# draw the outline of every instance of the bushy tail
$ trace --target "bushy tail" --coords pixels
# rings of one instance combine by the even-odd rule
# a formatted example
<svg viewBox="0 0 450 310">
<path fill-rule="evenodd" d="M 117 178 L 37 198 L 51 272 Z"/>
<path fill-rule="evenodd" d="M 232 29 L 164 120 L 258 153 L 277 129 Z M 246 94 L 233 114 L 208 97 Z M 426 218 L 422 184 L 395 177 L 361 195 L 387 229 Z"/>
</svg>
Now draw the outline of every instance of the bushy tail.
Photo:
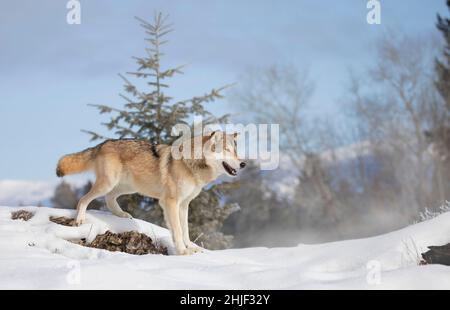
<svg viewBox="0 0 450 310">
<path fill-rule="evenodd" d="M 94 154 L 93 149 L 88 149 L 81 152 L 71 154 L 64 156 L 59 160 L 56 171 L 56 175 L 59 177 L 62 177 L 66 175 L 74 174 L 89 170 L 91 167 L 92 161 L 95 157 Z"/>
</svg>

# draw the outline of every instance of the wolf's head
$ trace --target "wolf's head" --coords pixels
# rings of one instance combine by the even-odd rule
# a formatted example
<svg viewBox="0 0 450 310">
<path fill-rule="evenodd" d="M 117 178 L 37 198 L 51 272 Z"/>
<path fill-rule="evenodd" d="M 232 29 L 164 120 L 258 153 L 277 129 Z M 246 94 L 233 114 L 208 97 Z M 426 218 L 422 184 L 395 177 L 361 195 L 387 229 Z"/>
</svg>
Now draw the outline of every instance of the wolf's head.
<svg viewBox="0 0 450 310">
<path fill-rule="evenodd" d="M 238 134 L 226 134 L 220 131 L 214 131 L 207 137 L 205 137 L 205 142 L 203 148 L 203 154 L 207 165 L 213 167 L 221 174 L 226 174 L 233 177 L 237 176 L 238 171 L 246 166 L 246 163 L 238 157 L 237 148 L 237 142 Z"/>
</svg>

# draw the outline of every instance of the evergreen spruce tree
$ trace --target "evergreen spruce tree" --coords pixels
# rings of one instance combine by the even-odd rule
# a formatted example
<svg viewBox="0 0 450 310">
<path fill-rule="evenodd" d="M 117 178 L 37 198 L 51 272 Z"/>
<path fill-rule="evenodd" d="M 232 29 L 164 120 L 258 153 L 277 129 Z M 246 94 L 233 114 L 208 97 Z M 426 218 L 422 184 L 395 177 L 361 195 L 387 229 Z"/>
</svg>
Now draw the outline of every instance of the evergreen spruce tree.
<svg viewBox="0 0 450 310">
<path fill-rule="evenodd" d="M 161 47 L 168 42 L 165 36 L 172 31 L 172 25 L 167 23 L 167 17 L 159 13 L 155 15 L 153 23 L 149 23 L 141 19 L 137 18 L 148 37 L 145 39 L 150 45 L 145 49 L 146 55 L 142 57 L 134 57 L 138 66 L 137 70 L 133 72 L 127 72 L 127 75 L 145 81 L 149 89 L 141 90 L 124 75 L 120 75 L 124 82 L 125 94 L 119 94 L 125 102 L 123 108 L 117 108 L 106 105 L 92 105 L 99 110 L 100 114 L 111 114 L 110 120 L 103 124 L 119 138 L 145 139 L 156 144 L 171 144 L 177 137 L 171 136 L 171 129 L 177 124 L 189 124 L 189 120 L 194 116 L 202 116 L 204 125 L 211 123 L 227 123 L 228 114 L 217 118 L 205 108 L 203 104 L 222 98 L 221 92 L 226 86 L 211 91 L 203 95 L 184 100 L 177 101 L 166 93 L 169 87 L 168 80 L 178 74 L 182 74 L 182 66 L 171 68 L 162 68 L 161 61 L 162 56 Z M 221 205 L 220 195 L 231 185 L 224 183 L 212 187 L 191 202 L 189 215 L 191 239 L 211 249 L 225 248 L 231 246 L 231 236 L 226 236 L 219 231 L 224 220 L 234 209 L 231 205 Z M 119 202 L 124 209 L 135 217 L 144 219 L 157 224 L 164 225 L 162 211 L 155 200 L 136 195 L 131 195 L 120 198 Z M 86 131 L 92 136 L 92 140 L 105 139 L 105 137 L 95 132 Z"/>
</svg>

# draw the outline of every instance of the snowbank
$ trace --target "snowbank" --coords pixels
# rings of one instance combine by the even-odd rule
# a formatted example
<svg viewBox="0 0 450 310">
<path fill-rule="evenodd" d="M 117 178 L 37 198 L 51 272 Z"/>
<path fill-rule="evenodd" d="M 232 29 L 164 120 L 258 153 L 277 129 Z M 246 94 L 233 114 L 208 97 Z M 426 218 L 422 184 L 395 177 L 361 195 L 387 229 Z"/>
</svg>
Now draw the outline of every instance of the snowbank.
<svg viewBox="0 0 450 310">
<path fill-rule="evenodd" d="M 418 266 L 418 261 L 421 252 L 426 251 L 428 245 L 442 245 L 450 242 L 450 213 L 446 213 L 426 222 L 419 223 L 398 231 L 371 238 L 312 245 L 301 245 L 291 248 L 253 248 L 210 251 L 192 256 L 132 255 L 84 247 L 66 240 L 85 238 L 91 240 L 98 234 L 106 231 L 119 232 L 134 230 L 147 234 L 169 248 L 169 252 L 173 252 L 173 247 L 167 230 L 140 220 L 123 219 L 104 212 L 88 211 L 88 223 L 80 227 L 65 227 L 49 221 L 50 216 L 75 216 L 74 211 L 46 208 L 27 207 L 21 208 L 36 213 L 30 221 L 11 220 L 11 212 L 19 208 L 0 207 L 0 289 L 22 288 L 27 289 L 230 289 L 444 289 L 450 289 L 450 267 L 435 265 Z"/>
</svg>

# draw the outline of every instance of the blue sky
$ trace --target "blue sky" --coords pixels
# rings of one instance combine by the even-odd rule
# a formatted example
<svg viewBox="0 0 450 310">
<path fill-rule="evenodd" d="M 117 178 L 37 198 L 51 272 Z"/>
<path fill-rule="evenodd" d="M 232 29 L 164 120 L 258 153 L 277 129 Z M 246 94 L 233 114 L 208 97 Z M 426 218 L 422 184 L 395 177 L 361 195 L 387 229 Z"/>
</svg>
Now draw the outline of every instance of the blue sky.
<svg viewBox="0 0 450 310">
<path fill-rule="evenodd" d="M 97 0 L 81 1 L 82 25 L 67 25 L 66 20 L 66 0 L 17 0 L 2 2 L 0 9 L 0 131 L 2 138 L 0 153 L 0 179 L 55 180 L 54 169 L 59 157 L 63 154 L 80 150 L 93 145 L 81 129 L 102 130 L 99 124 L 103 119 L 87 103 L 95 103 L 119 106 L 123 103 L 117 94 L 122 91 L 122 82 L 117 74 L 136 69 L 131 56 L 143 56 L 144 34 L 133 16 L 150 19 L 156 9 L 168 13 L 175 24 L 175 32 L 171 34 L 164 65 L 190 64 L 185 70 L 186 74 L 175 80 L 171 92 L 175 97 L 183 98 L 204 93 L 212 88 L 233 82 L 239 83 L 239 76 L 250 67 L 262 67 L 277 63 L 293 64 L 301 68 L 308 68 L 317 87 L 311 104 L 316 114 L 333 119 L 340 113 L 337 101 L 344 94 L 349 68 L 361 69 L 370 65 L 374 41 L 385 32 L 391 30 L 423 35 L 435 33 L 436 13 L 447 14 L 444 0 L 382 0 L 382 25 L 370 25 L 366 23 L 366 0 L 327 1 L 323 0 L 245 1 L 184 0 L 146 1 L 125 1 Z M 233 110 L 230 102 L 224 100 L 210 105 L 218 113 Z"/>
</svg>

